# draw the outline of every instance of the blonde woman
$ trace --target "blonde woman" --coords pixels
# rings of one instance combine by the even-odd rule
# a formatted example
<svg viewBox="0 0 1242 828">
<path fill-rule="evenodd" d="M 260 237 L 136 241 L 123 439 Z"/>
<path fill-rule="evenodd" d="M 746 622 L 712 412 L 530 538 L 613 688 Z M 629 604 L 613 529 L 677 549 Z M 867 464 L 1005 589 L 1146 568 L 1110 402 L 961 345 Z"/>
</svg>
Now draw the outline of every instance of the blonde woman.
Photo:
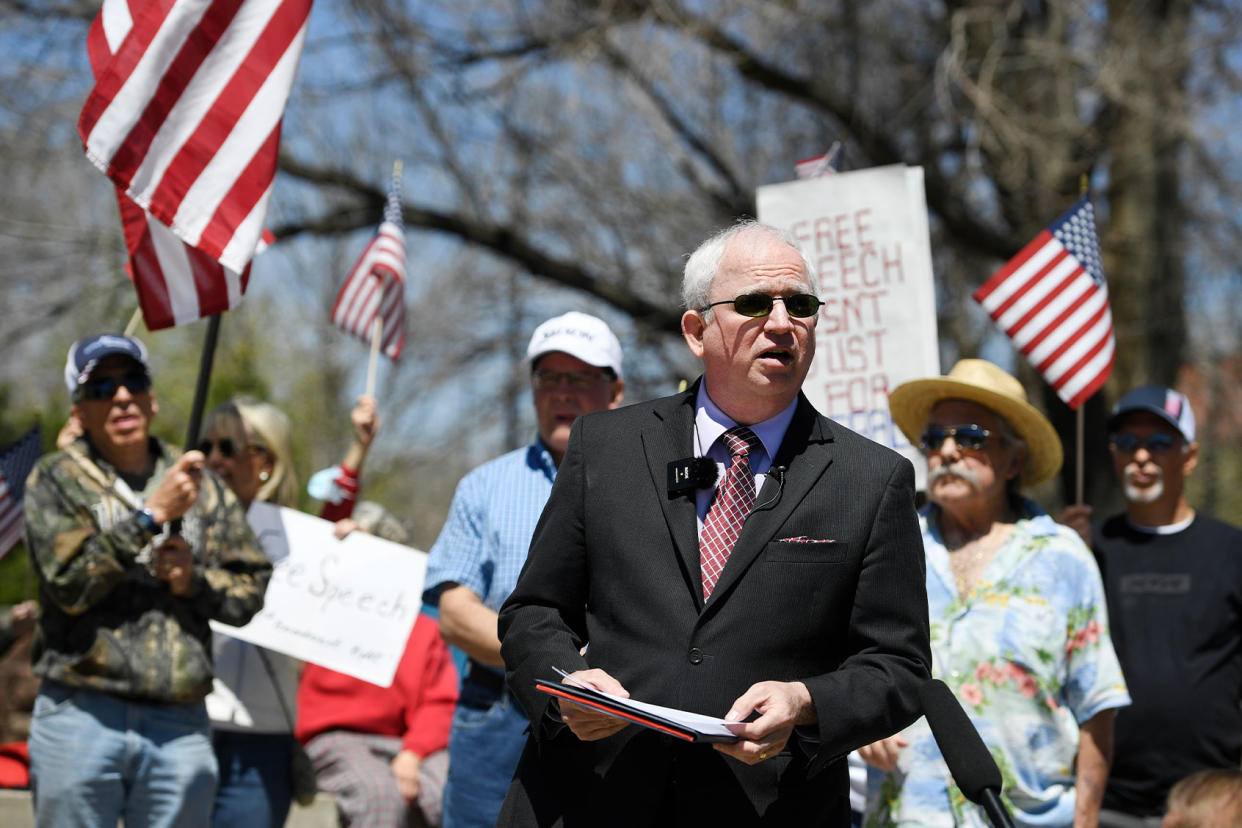
<svg viewBox="0 0 1242 828">
<path fill-rule="evenodd" d="M 214 827 L 279 828 L 284 825 L 292 800 L 291 756 L 292 738 L 290 722 L 294 720 L 300 661 L 227 636 L 215 634 L 213 644 L 215 682 L 207 701 L 220 776 L 213 816 Z M 228 485 L 247 510 L 255 500 L 291 507 L 296 505 L 297 481 L 293 470 L 290 425 L 287 416 L 275 406 L 247 397 L 236 397 L 209 412 L 200 446 L 209 467 Z"/>
</svg>

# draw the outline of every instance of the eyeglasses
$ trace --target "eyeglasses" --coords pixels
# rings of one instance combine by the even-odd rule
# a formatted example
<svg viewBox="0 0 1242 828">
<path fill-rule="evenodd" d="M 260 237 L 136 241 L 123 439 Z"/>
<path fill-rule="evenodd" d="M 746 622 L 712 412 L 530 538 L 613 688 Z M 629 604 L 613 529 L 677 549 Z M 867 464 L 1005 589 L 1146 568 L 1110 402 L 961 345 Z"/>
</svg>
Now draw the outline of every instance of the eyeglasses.
<svg viewBox="0 0 1242 828">
<path fill-rule="evenodd" d="M 732 304 L 734 310 L 741 315 L 753 318 L 762 317 L 770 314 L 776 301 L 781 301 L 785 306 L 787 312 L 791 317 L 805 318 L 814 316 L 823 303 L 820 299 L 810 294 L 796 294 L 784 297 L 774 297 L 760 293 L 741 294 L 731 300 L 726 300 L 710 303 L 700 310 L 705 311 L 718 305 Z"/>
<path fill-rule="evenodd" d="M 1127 433 L 1119 433 L 1110 436 L 1110 443 L 1117 451 L 1127 454 L 1133 454 L 1141 447 L 1146 449 L 1150 454 L 1161 454 L 1170 450 L 1177 444 L 1177 438 L 1164 433 L 1156 433 L 1143 437 Z"/>
<path fill-rule="evenodd" d="M 609 375 L 605 372 L 599 371 L 588 371 L 562 372 L 539 369 L 532 372 L 532 381 L 536 390 L 552 390 L 559 387 L 562 380 L 566 381 L 570 389 L 574 391 L 585 391 L 593 389 L 600 381 L 609 379 Z"/>
<path fill-rule="evenodd" d="M 927 453 L 938 451 L 947 439 L 952 437 L 959 448 L 971 451 L 978 451 L 982 449 L 987 439 L 993 432 L 974 424 L 951 427 L 933 426 L 926 429 L 919 439 L 923 451 Z"/>
<path fill-rule="evenodd" d="M 151 379 L 144 373 L 136 372 L 119 376 L 105 377 L 88 380 L 80 386 L 80 397 L 87 400 L 109 400 L 113 398 L 120 387 L 125 387 L 131 394 L 138 394 L 149 390 L 151 386 Z"/>
<path fill-rule="evenodd" d="M 214 448 L 218 448 L 221 455 L 227 459 L 233 459 L 238 452 L 237 444 L 233 439 L 227 437 L 214 441 L 205 438 L 198 445 L 198 449 L 206 456 L 210 456 Z M 246 450 L 252 453 L 267 453 L 268 449 L 261 445 L 252 443 L 245 446 Z"/>
</svg>

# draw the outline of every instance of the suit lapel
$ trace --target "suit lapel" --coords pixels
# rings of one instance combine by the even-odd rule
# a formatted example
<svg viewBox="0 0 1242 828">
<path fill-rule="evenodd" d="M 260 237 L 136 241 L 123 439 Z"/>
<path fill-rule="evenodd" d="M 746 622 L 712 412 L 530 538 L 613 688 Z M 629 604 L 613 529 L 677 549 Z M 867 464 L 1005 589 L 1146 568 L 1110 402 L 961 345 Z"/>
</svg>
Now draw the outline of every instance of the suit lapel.
<svg viewBox="0 0 1242 828">
<path fill-rule="evenodd" d="M 756 498 L 756 508 L 746 522 L 708 603 L 713 604 L 725 595 L 749 567 L 823 475 L 832 462 L 832 434 L 808 400 L 800 394 L 799 403 L 772 465 L 786 467 L 783 482 L 770 472 Z"/>
<path fill-rule="evenodd" d="M 697 383 L 682 395 L 668 399 L 670 404 L 654 408 L 652 424 L 642 432 L 641 438 L 652 482 L 656 489 L 670 534 L 673 540 L 687 586 L 701 608 L 702 603 L 699 567 L 696 503 L 694 490 L 670 497 L 667 492 L 667 468 L 670 461 L 693 456 L 694 403 L 698 387 Z"/>
</svg>

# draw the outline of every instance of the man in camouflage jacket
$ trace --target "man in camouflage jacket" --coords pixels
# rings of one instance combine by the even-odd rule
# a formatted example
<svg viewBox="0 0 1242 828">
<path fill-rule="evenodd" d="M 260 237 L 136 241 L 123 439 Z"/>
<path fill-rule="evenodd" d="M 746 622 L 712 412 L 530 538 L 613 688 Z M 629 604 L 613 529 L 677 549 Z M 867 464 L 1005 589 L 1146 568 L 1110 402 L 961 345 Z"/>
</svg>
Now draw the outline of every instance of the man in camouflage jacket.
<svg viewBox="0 0 1242 828">
<path fill-rule="evenodd" d="M 271 568 L 231 491 L 204 467 L 201 451 L 177 455 L 148 431 L 157 409 L 144 346 L 133 338 L 102 335 L 82 339 L 70 349 L 65 378 L 85 434 L 61 451 L 42 458 L 29 476 L 25 497 L 27 544 L 38 576 L 41 615 L 34 670 L 43 680 L 32 719 L 30 745 L 36 816 L 39 826 L 83 824 L 115 825 L 122 815 L 127 826 L 209 824 L 217 772 L 203 700 L 213 684 L 209 619 L 242 626 L 260 609 Z"/>
</svg>

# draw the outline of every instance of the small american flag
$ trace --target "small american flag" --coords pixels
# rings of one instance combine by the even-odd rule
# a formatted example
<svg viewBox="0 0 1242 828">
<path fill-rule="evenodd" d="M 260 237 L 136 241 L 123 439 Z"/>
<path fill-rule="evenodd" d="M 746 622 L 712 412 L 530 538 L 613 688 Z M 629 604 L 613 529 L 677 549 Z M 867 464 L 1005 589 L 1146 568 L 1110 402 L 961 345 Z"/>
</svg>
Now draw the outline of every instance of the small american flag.
<svg viewBox="0 0 1242 828">
<path fill-rule="evenodd" d="M 398 167 L 394 172 L 381 225 L 348 275 L 332 308 L 331 319 L 334 324 L 365 342 L 370 342 L 376 315 L 383 320 L 381 350 L 394 360 L 399 357 L 406 338 L 406 319 L 404 289 L 406 272 L 406 255 L 400 195 L 400 172 Z"/>
<path fill-rule="evenodd" d="M 26 479 L 41 454 L 41 430 L 37 424 L 24 436 L 0 454 L 0 558 L 4 557 L 22 538 L 24 526 L 23 501 Z"/>
<path fill-rule="evenodd" d="M 282 116 L 305 35 L 311 0 L 105 0 L 86 41 L 96 84 L 82 111 L 78 126 L 88 157 L 115 182 L 130 259 L 126 268 L 136 288 L 147 325 L 152 331 L 219 313 L 236 305 L 246 288 L 251 257 L 262 247 L 264 221 L 274 176 Z"/>
<path fill-rule="evenodd" d="M 807 180 L 834 174 L 839 172 L 842 151 L 842 145 L 840 141 L 836 141 L 825 154 L 801 160 L 795 163 L 795 171 L 798 180 Z"/>
<path fill-rule="evenodd" d="M 1076 409 L 1108 379 L 1114 359 L 1115 347 L 1107 287 L 1103 273 L 1091 202 L 1084 196 L 1074 206 L 1044 230 L 972 295 L 1051 385 L 1071 409 Z"/>
</svg>

